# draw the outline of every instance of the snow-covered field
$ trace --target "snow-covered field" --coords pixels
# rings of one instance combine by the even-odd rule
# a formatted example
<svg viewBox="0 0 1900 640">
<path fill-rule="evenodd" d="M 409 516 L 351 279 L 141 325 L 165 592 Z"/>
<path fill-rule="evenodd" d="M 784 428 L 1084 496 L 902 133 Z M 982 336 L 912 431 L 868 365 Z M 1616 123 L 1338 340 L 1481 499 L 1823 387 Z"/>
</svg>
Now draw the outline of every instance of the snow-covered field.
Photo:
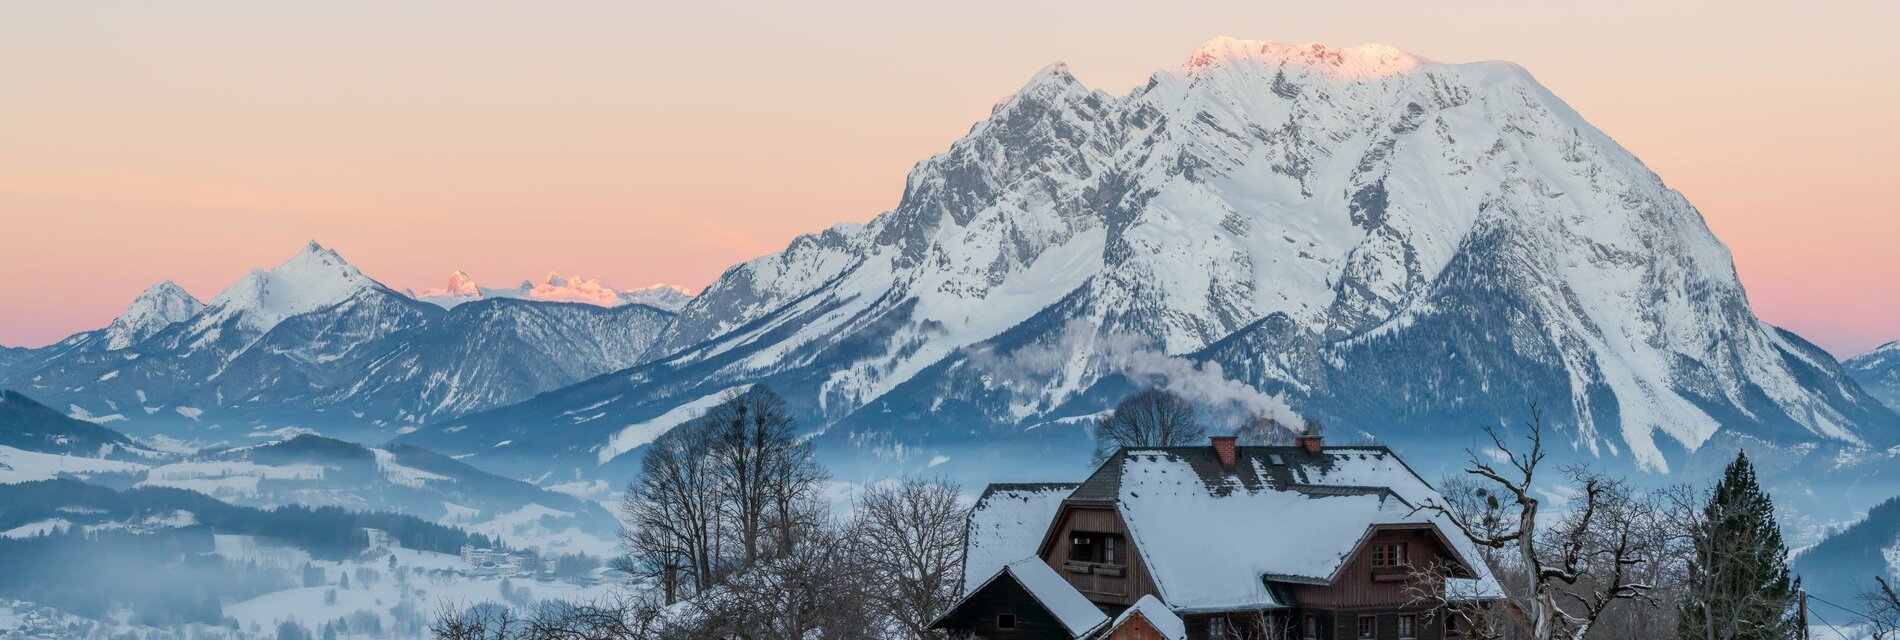
<svg viewBox="0 0 1900 640">
<path fill-rule="evenodd" d="M 521 577 L 504 578 L 467 575 L 469 565 L 453 555 L 404 549 L 383 539 L 352 561 L 314 560 L 298 549 L 271 545 L 248 536 L 218 535 L 215 554 L 284 569 L 298 569 L 306 565 L 323 573 L 322 585 L 281 590 L 224 606 L 225 615 L 235 618 L 242 629 L 274 630 L 281 621 L 292 620 L 314 631 L 324 622 L 342 618 L 361 618 L 365 612 L 378 618 L 386 637 L 415 637 L 415 625 L 426 625 L 444 605 L 465 606 L 485 602 L 523 603 L 546 599 L 582 600 L 610 596 L 626 587 L 609 584 L 586 584 Z"/>
<path fill-rule="evenodd" d="M 145 468 L 137 464 L 110 460 L 41 453 L 22 450 L 6 446 L 0 446 L 0 484 L 26 482 L 50 479 L 62 474 L 84 475 L 90 473 L 136 472 Z"/>
</svg>

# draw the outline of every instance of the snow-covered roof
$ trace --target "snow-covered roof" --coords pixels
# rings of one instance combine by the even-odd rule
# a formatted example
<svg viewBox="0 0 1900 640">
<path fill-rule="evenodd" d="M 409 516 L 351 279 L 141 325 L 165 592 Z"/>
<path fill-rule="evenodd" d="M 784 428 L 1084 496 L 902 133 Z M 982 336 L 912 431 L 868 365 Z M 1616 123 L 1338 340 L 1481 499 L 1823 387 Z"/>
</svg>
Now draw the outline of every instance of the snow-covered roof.
<svg viewBox="0 0 1900 640">
<path fill-rule="evenodd" d="M 1290 606 L 1280 583 L 1328 584 L 1375 527 L 1433 526 L 1473 576 L 1455 579 L 1456 596 L 1478 598 L 1496 597 L 1502 590 L 1480 561 L 1476 547 L 1442 516 L 1416 508 L 1441 496 L 1387 448 L 1372 446 L 1327 447 L 1313 455 L 1298 447 L 1239 446 L 1233 466 L 1222 466 L 1210 446 L 1123 449 L 1081 484 L 993 484 L 974 506 L 967 533 L 964 595 L 972 594 L 1008 564 L 1036 554 L 1063 502 L 1111 505 L 1118 511 L 1164 602 L 1176 612 L 1266 609 Z"/>
<path fill-rule="evenodd" d="M 1375 526 L 1435 525 L 1482 585 L 1495 584 L 1477 559 L 1476 548 L 1441 517 L 1414 507 L 1438 494 L 1387 449 L 1379 447 L 1332 447 L 1315 456 L 1293 447 L 1242 447 L 1233 467 L 1222 467 L 1209 447 L 1123 450 L 1072 494 L 1078 500 L 1113 500 L 1164 601 L 1177 612 L 1275 608 L 1289 605 L 1269 582 L 1329 582 Z"/>
<path fill-rule="evenodd" d="M 1144 595 L 1131 607 L 1120 614 L 1109 627 L 1109 632 L 1103 636 L 1112 636 L 1114 632 L 1138 614 L 1147 621 L 1167 640 L 1186 640 L 1187 636 L 1184 621 L 1158 599 L 1151 595 Z"/>
<path fill-rule="evenodd" d="M 1061 503 L 1077 485 L 1072 483 L 991 484 L 975 504 L 967 523 L 963 594 L 970 593 L 1009 563 L 1035 554 Z"/>
<path fill-rule="evenodd" d="M 1058 574 L 1038 557 L 1032 556 L 1009 564 L 998 575 L 1005 573 L 1009 574 L 1064 626 L 1074 637 L 1082 637 L 1109 622 L 1109 618 L 1065 579 Z"/>
</svg>

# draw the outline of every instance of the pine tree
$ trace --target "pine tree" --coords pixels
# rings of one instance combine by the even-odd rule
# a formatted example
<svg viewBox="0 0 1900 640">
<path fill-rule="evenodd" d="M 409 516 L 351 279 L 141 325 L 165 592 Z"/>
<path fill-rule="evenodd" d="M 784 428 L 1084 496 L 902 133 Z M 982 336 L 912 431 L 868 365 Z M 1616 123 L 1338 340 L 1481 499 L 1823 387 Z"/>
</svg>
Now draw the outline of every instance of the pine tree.
<svg viewBox="0 0 1900 640">
<path fill-rule="evenodd" d="M 1725 471 L 1691 533 L 1695 553 L 1688 570 L 1689 587 L 1679 616 L 1679 637 L 1688 640 L 1776 640 L 1796 637 L 1796 623 L 1789 614 L 1799 590 L 1799 581 L 1791 576 L 1787 563 L 1788 554 L 1776 522 L 1771 500 L 1759 487 L 1751 462 L 1742 453 Z"/>
</svg>

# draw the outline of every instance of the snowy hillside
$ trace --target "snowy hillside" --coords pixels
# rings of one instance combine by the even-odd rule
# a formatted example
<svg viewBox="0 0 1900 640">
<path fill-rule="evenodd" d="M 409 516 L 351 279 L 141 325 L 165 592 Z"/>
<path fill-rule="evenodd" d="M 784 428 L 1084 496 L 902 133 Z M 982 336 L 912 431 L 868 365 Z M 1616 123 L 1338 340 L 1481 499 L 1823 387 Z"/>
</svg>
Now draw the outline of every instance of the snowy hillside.
<svg viewBox="0 0 1900 640">
<path fill-rule="evenodd" d="M 1891 581 L 1900 581 L 1900 497 L 1882 502 L 1867 511 L 1864 518 L 1834 533 L 1813 546 L 1803 550 L 1796 555 L 1792 567 L 1817 594 L 1836 602 L 1846 603 L 1855 601 L 1859 593 L 1875 588 L 1874 577 L 1881 576 Z"/>
<path fill-rule="evenodd" d="M 525 473 L 555 457 L 584 469 L 616 434 L 734 386 L 762 382 L 782 393 L 831 450 L 919 463 L 960 451 L 1018 447 L 1067 453 L 1087 445 L 1069 418 L 1101 411 L 1134 385 L 1166 385 L 1231 415 L 1268 411 L 1322 418 L 1347 432 L 1399 442 L 1519 418 L 1528 397 L 1539 397 L 1583 451 L 1655 471 L 1720 436 L 1851 448 L 1894 443 L 1900 419 L 1865 394 L 1820 350 L 1753 317 L 1727 251 L 1683 197 L 1518 67 L 1507 63 L 1440 64 L 1383 46 L 1337 48 L 1218 39 L 1121 97 L 1084 87 L 1060 63 L 1043 69 L 946 151 L 915 166 L 899 206 L 864 225 L 842 225 L 796 239 L 783 251 L 733 267 L 684 308 L 641 367 L 406 436 L 415 441 Z"/>
<path fill-rule="evenodd" d="M 0 445 L 20 451 L 42 454 L 67 455 L 89 458 L 144 460 L 156 457 L 159 453 L 107 427 L 70 417 L 15 391 L 0 390 Z"/>
<path fill-rule="evenodd" d="M 1865 390 L 1891 408 L 1900 411 L 1900 341 L 1894 341 L 1843 362 L 1843 366 L 1849 376 L 1858 381 Z"/>
<path fill-rule="evenodd" d="M 73 477 L 112 487 L 165 487 L 193 491 L 235 505 L 269 508 L 293 505 L 326 506 L 409 514 L 557 552 L 612 553 L 618 522 L 589 494 L 578 497 L 483 472 L 451 458 L 412 446 L 370 447 L 307 434 L 231 447 L 191 451 L 157 451 L 103 426 L 70 418 L 14 392 L 0 392 L 0 485 Z"/>
</svg>

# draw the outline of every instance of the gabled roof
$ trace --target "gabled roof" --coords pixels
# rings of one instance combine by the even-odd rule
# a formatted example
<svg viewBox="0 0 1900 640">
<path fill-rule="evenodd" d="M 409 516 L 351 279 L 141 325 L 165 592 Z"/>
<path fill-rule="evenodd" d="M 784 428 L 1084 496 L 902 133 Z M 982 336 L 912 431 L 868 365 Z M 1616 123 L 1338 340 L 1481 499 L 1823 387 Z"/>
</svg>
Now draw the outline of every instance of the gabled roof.
<svg viewBox="0 0 1900 640">
<path fill-rule="evenodd" d="M 1109 626 L 1102 637 L 1107 637 L 1138 616 L 1146 621 L 1167 640 L 1187 640 L 1187 635 L 1184 621 L 1153 595 L 1144 595 L 1131 607 L 1120 614 Z"/>
<path fill-rule="evenodd" d="M 935 628 L 950 614 L 963 606 L 970 597 L 1000 579 L 1009 579 L 1021 586 L 1074 637 L 1080 638 L 1092 633 L 1109 623 L 1111 619 L 1038 557 L 1031 556 L 1008 564 L 966 593 L 931 624 L 929 628 Z"/>
<path fill-rule="evenodd" d="M 1315 456 L 1297 447 L 1241 447 L 1233 466 L 1223 467 L 1209 446 L 1123 449 L 1072 494 L 1072 501 L 1111 501 L 1120 514 L 1161 595 L 1173 610 L 1190 612 L 1281 608 L 1291 604 L 1275 583 L 1328 584 L 1374 529 L 1392 526 L 1434 526 L 1443 532 L 1456 530 L 1441 517 L 1415 508 L 1439 494 L 1384 447 L 1328 447 Z M 1455 535 L 1442 537 L 1481 583 L 1493 584 L 1469 541 Z"/>
<path fill-rule="evenodd" d="M 973 506 L 966 529 L 963 594 L 971 593 L 984 581 L 1009 563 L 1034 554 L 1062 501 L 1078 486 L 1074 483 L 1017 483 L 990 485 Z"/>
</svg>

